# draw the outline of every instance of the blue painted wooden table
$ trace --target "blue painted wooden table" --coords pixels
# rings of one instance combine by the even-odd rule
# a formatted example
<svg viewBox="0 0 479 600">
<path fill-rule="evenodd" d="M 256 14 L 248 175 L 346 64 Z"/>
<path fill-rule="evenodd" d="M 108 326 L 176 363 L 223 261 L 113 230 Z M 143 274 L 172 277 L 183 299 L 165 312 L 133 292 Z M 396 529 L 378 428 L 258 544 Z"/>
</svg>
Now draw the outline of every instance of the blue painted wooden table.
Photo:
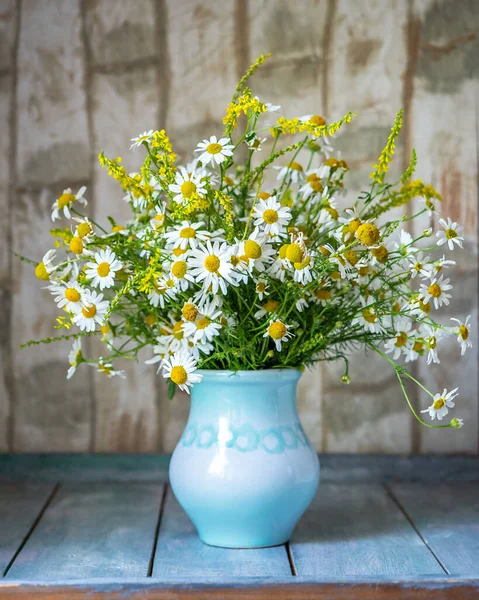
<svg viewBox="0 0 479 600">
<path fill-rule="evenodd" d="M 289 545 L 257 550 L 227 550 L 203 545 L 170 490 L 167 481 L 168 456 L 0 455 L 0 584 L 0 598 L 86 599 L 211 599 L 256 598 L 280 600 L 333 599 L 367 600 L 386 599 L 479 599 L 479 459 L 472 457 L 427 457 L 341 456 L 329 455 L 321 457 L 322 479 L 317 497 L 301 521 Z"/>
</svg>

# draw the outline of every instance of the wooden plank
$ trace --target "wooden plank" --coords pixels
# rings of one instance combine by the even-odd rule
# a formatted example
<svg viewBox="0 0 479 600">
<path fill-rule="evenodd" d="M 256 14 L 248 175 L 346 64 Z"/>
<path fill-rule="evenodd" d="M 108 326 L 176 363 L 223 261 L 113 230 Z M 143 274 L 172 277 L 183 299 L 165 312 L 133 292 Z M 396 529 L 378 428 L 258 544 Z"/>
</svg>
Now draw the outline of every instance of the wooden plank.
<svg viewBox="0 0 479 600">
<path fill-rule="evenodd" d="M 168 474 L 169 455 L 143 454 L 139 455 L 127 454 L 0 454 L 0 482 L 20 482 L 24 481 L 61 482 L 99 481 L 148 482 L 166 481 Z M 447 481 L 453 483 L 479 482 L 479 457 L 469 456 L 415 456 L 411 457 L 386 455 L 320 454 L 321 474 L 321 481 L 333 483 L 416 482 L 434 482 Z"/>
<path fill-rule="evenodd" d="M 294 534 L 290 546 L 298 575 L 310 577 L 380 577 L 389 579 L 399 576 L 435 576 L 445 572 L 381 485 L 321 484 L 319 490 L 312 504 L 300 522 Z"/>
<path fill-rule="evenodd" d="M 386 581 L 379 579 L 369 579 L 353 582 L 349 580 L 313 580 L 303 577 L 272 579 L 259 578 L 222 580 L 216 577 L 198 581 L 189 579 L 185 581 L 131 580 L 127 582 L 119 580 L 108 580 L 72 582 L 59 582 L 52 585 L 42 585 L 24 581 L 10 582 L 6 580 L 0 583 L 0 595 L 7 600 L 21 598 L 32 600 L 38 599 L 47 600 L 65 599 L 74 600 L 84 599 L 93 600 L 178 600 L 267 600 L 306 600 L 319 599 L 324 600 L 415 600 L 476 600 L 479 589 L 479 583 L 475 580 L 451 578 L 429 578 L 421 581 L 411 578 L 398 578 L 393 581 Z"/>
<path fill-rule="evenodd" d="M 226 549 L 207 546 L 201 542 L 195 528 L 178 503 L 171 490 L 169 488 L 161 522 L 160 529 L 153 567 L 153 577 L 163 579 L 167 578 L 224 577 L 252 577 L 256 576 L 269 577 L 278 577 L 290 575 L 291 571 L 285 546 L 260 549 Z"/>
<path fill-rule="evenodd" d="M 44 506 L 54 490 L 54 486 L 47 484 L 33 484 L 17 483 L 15 484 L 0 484 L 0 577 L 3 575 L 12 559 L 29 533 Z"/>
<path fill-rule="evenodd" d="M 452 575 L 471 576 L 479 578 L 479 566 L 478 562 L 479 550 L 479 484 L 416 484 L 395 484 L 391 486 L 392 493 L 410 517 L 412 521 L 426 542 L 448 572 Z"/>
<path fill-rule="evenodd" d="M 18 60 L 18 132 L 17 155 L 18 164 L 17 193 L 12 219 L 13 250 L 38 261 L 54 245 L 48 232 L 51 227 L 51 204 L 67 186 L 78 189 L 89 177 L 88 131 L 83 84 L 84 64 L 79 1 L 41 3 L 28 0 L 21 3 L 21 27 Z M 86 451 L 90 441 L 90 407 L 89 370 L 85 365 L 85 373 L 67 383 L 68 355 L 71 343 L 51 344 L 47 350 L 34 347 L 23 351 L 18 348 L 22 342 L 59 334 L 53 328 L 56 316 L 60 314 L 44 284 L 35 278 L 33 268 L 15 259 L 12 286 L 12 340 L 16 399 L 14 417 L 13 450 L 30 451 Z"/>
<path fill-rule="evenodd" d="M 477 142 L 474 134 L 475 106 L 479 92 L 478 71 L 471 66 L 476 65 L 479 46 L 477 35 L 477 18 L 468 2 L 436 2 L 432 0 L 424 0 L 414 3 L 413 18 L 418 21 L 420 28 L 420 43 L 416 49 L 414 81 L 414 93 L 411 104 L 411 146 L 416 148 L 419 160 L 416 176 L 436 187 L 443 197 L 438 218 L 431 218 L 426 215 L 415 223 L 416 234 L 430 225 L 435 231 L 441 228 L 437 219 L 450 217 L 465 227 L 465 250 L 451 252 L 442 246 L 438 256 L 457 260 L 457 266 L 447 270 L 444 277 L 449 277 L 454 287 L 451 305 L 432 315 L 444 325 L 451 326 L 450 316 L 464 319 L 470 313 L 473 317 L 472 339 L 473 347 L 462 359 L 455 337 L 441 342 L 438 347 L 440 366 L 426 366 L 422 360 L 417 365 L 419 378 L 434 393 L 459 386 L 460 396 L 451 415 L 464 418 L 464 427 L 457 436 L 456 430 L 438 431 L 420 428 L 417 451 L 428 453 L 477 452 L 479 432 L 478 371 L 475 367 L 478 361 L 477 290 L 479 285 L 477 268 L 478 158 Z M 426 408 L 431 402 L 426 394 L 417 392 L 419 408 Z M 416 206 L 423 206 L 418 199 Z"/>
<path fill-rule="evenodd" d="M 61 578 L 70 579 L 102 577 L 116 577 L 121 578 L 147 576 L 153 546 L 163 489 L 161 484 L 88 483 L 66 485 L 60 489 L 8 573 L 6 577 L 48 581 L 57 580 Z"/>
</svg>

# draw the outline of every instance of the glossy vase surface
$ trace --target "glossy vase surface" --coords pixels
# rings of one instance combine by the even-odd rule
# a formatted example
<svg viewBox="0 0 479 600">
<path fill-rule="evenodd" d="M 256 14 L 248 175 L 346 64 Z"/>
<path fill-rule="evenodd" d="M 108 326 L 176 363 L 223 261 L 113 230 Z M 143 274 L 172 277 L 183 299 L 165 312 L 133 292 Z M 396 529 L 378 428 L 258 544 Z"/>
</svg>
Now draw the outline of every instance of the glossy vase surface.
<svg viewBox="0 0 479 600">
<path fill-rule="evenodd" d="M 295 526 L 315 495 L 319 481 L 319 461 L 305 434 L 298 417 L 296 405 L 296 386 L 302 372 L 294 369 L 255 371 L 201 371 L 204 380 L 192 387 L 189 420 L 170 461 L 170 483 L 177 499 L 196 527 L 203 542 L 210 545 L 234 548 L 246 548 L 272 546 L 284 543 L 289 540 Z"/>
</svg>

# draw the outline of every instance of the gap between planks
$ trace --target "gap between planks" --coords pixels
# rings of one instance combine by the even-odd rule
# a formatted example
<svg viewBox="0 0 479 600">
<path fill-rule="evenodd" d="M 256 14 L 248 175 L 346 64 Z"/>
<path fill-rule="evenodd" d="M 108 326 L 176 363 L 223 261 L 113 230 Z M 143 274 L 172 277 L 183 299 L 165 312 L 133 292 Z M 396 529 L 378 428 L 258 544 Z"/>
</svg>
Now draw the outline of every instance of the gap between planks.
<svg viewBox="0 0 479 600">
<path fill-rule="evenodd" d="M 19 546 L 13 555 L 3 573 L 3 577 L 6 577 L 9 571 L 30 537 L 41 520 L 50 505 L 60 489 L 61 485 L 57 483 L 48 497 L 40 511 L 27 532 Z"/>
<path fill-rule="evenodd" d="M 147 575 L 147 577 L 152 577 L 154 566 L 156 552 L 161 524 L 166 503 L 166 497 L 169 489 L 169 485 L 166 481 L 163 485 L 162 495 L 161 496 L 157 522 L 155 530 L 155 535 L 151 553 Z"/>
<path fill-rule="evenodd" d="M 443 570 L 445 574 L 449 575 L 450 573 L 426 540 L 421 533 L 408 513 L 399 500 L 394 494 L 392 490 L 387 483 L 383 483 L 383 487 L 388 495 L 398 508 L 406 519 L 410 525 L 426 547 Z"/>
</svg>

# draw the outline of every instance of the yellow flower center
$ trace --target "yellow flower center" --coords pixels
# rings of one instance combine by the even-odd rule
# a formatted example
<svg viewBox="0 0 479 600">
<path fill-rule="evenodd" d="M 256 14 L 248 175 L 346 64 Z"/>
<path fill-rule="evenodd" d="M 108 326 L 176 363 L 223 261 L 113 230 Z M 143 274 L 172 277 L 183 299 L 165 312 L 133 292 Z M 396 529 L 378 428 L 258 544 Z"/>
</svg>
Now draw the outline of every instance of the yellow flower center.
<svg viewBox="0 0 479 600">
<path fill-rule="evenodd" d="M 398 347 L 403 347 L 407 342 L 408 337 L 406 333 L 407 332 L 399 332 L 399 333 L 396 338 L 395 346 Z"/>
<path fill-rule="evenodd" d="M 432 336 L 427 339 L 427 347 L 430 349 L 435 349 L 437 345 L 437 338 L 434 336 Z"/>
<path fill-rule="evenodd" d="M 97 272 L 100 277 L 105 277 L 109 275 L 110 271 L 110 267 L 109 263 L 105 262 L 103 262 L 99 264 L 97 268 Z"/>
<path fill-rule="evenodd" d="M 335 271 L 331 273 L 330 276 L 332 279 L 337 280 L 341 279 L 341 275 L 339 271 Z"/>
<path fill-rule="evenodd" d="M 375 244 L 379 240 L 380 234 L 379 229 L 374 225 L 370 223 L 364 223 L 357 228 L 356 235 L 360 242 L 366 246 L 371 246 Z"/>
<path fill-rule="evenodd" d="M 387 261 L 389 253 L 386 247 L 384 246 L 379 246 L 379 247 L 372 250 L 372 252 L 373 256 L 377 259 L 379 263 L 383 264 Z"/>
<path fill-rule="evenodd" d="M 360 219 L 356 218 L 349 222 L 348 228 L 349 232 L 354 234 L 358 229 L 361 224 L 361 223 Z"/>
<path fill-rule="evenodd" d="M 290 260 L 293 263 L 299 263 L 301 262 L 303 257 L 303 253 L 301 248 L 299 244 L 295 243 L 291 244 L 289 244 L 286 250 L 286 258 Z"/>
<path fill-rule="evenodd" d="M 196 186 L 192 181 L 188 180 L 181 185 L 181 193 L 184 197 L 188 199 L 191 198 L 192 194 L 196 192 Z"/>
<path fill-rule="evenodd" d="M 326 207 L 325 209 L 330 215 L 333 220 L 337 221 L 339 217 L 339 213 L 338 212 L 335 208 L 331 207 Z"/>
<path fill-rule="evenodd" d="M 59 209 L 62 209 L 71 204 L 75 202 L 76 199 L 74 195 L 70 193 L 63 193 L 58 199 L 58 205 Z"/>
<path fill-rule="evenodd" d="M 263 191 L 258 194 L 258 197 L 263 200 L 266 200 L 272 195 L 267 192 Z"/>
<path fill-rule="evenodd" d="M 420 300 L 419 302 L 419 306 L 420 310 L 426 314 L 427 314 L 430 312 L 431 308 L 431 303 L 429 302 L 425 303 L 424 301 Z"/>
<path fill-rule="evenodd" d="M 281 322 L 280 321 L 276 321 L 271 324 L 268 328 L 268 333 L 270 337 L 276 340 L 282 339 L 285 335 L 287 332 L 286 326 Z"/>
<path fill-rule="evenodd" d="M 77 230 L 77 235 L 81 238 L 85 237 L 86 236 L 92 232 L 92 228 L 90 224 L 87 222 L 83 222 L 78 225 Z"/>
<path fill-rule="evenodd" d="M 301 164 L 297 162 L 294 161 L 290 163 L 289 168 L 293 170 L 302 171 L 303 171 L 303 168 Z"/>
<path fill-rule="evenodd" d="M 212 273 L 217 273 L 218 270 L 220 266 L 220 259 L 215 255 L 208 255 L 204 261 L 204 265 L 207 270 Z"/>
<path fill-rule="evenodd" d="M 197 308 L 194 304 L 190 303 L 185 303 L 182 310 L 182 315 L 186 320 L 190 322 L 194 322 L 199 312 Z"/>
<path fill-rule="evenodd" d="M 320 290 L 316 290 L 315 295 L 317 299 L 322 300 L 330 300 L 332 296 L 330 291 L 325 289 L 318 289 Z"/>
<path fill-rule="evenodd" d="M 187 270 L 187 263 L 184 261 L 176 261 L 172 266 L 171 271 L 174 276 L 181 279 L 185 277 Z"/>
<path fill-rule="evenodd" d="M 413 346 L 413 350 L 418 353 L 422 351 L 424 346 L 423 342 L 419 341 L 415 341 Z"/>
<path fill-rule="evenodd" d="M 114 232 L 114 233 L 122 231 L 126 229 L 125 227 L 120 225 L 117 225 L 112 228 L 112 232 Z"/>
<path fill-rule="evenodd" d="M 256 290 L 258 293 L 262 293 L 265 292 L 266 288 L 266 284 L 263 282 L 258 282 L 256 286 Z"/>
<path fill-rule="evenodd" d="M 318 115 L 314 115 L 309 119 L 309 123 L 315 126 L 322 126 L 326 124 L 326 122 L 324 118 Z"/>
<path fill-rule="evenodd" d="M 147 326 L 151 326 L 155 324 L 157 321 L 156 316 L 152 314 L 150 314 L 145 318 L 145 322 Z"/>
<path fill-rule="evenodd" d="M 432 284 L 428 287 L 428 292 L 432 297 L 436 298 L 440 297 L 442 292 L 440 286 L 436 283 Z"/>
<path fill-rule="evenodd" d="M 179 247 L 173 250 L 173 255 L 177 257 L 178 257 L 185 253 L 186 251 L 186 249 L 183 249 Z"/>
<path fill-rule="evenodd" d="M 192 227 L 184 227 L 180 232 L 180 237 L 184 239 L 188 239 L 195 238 L 196 236 L 196 232 L 194 228 Z"/>
<path fill-rule="evenodd" d="M 69 247 L 71 252 L 75 254 L 81 254 L 83 251 L 83 243 L 81 238 L 79 237 L 73 237 L 70 243 Z"/>
<path fill-rule="evenodd" d="M 182 366 L 174 366 L 171 371 L 170 376 L 170 378 L 175 384 L 182 385 L 186 383 L 188 378 L 187 373 L 184 367 Z"/>
<path fill-rule="evenodd" d="M 359 259 L 358 255 L 352 250 L 348 250 L 344 252 L 344 256 L 347 261 L 353 266 L 356 265 Z"/>
<path fill-rule="evenodd" d="M 225 183 L 229 186 L 233 186 L 234 184 L 234 180 L 228 176 L 225 176 L 224 179 Z"/>
<path fill-rule="evenodd" d="M 304 261 L 300 262 L 295 262 L 294 264 L 294 268 L 297 270 L 301 270 L 305 268 L 310 264 L 311 258 L 310 256 L 307 256 Z"/>
<path fill-rule="evenodd" d="M 365 321 L 369 323 L 375 323 L 377 320 L 377 314 L 369 308 L 365 308 L 362 312 L 362 315 Z"/>
<path fill-rule="evenodd" d="M 96 306 L 92 304 L 92 306 L 82 308 L 82 314 L 83 314 L 85 318 L 94 318 L 97 312 Z"/>
<path fill-rule="evenodd" d="M 206 151 L 210 154 L 217 154 L 221 152 L 222 148 L 221 144 L 217 143 L 211 143 L 206 147 Z"/>
<path fill-rule="evenodd" d="M 457 237 L 457 235 L 458 235 L 456 230 L 450 228 L 446 230 L 445 233 L 447 239 L 452 239 Z"/>
<path fill-rule="evenodd" d="M 263 305 L 263 309 L 268 313 L 272 313 L 273 312 L 278 308 L 279 304 L 277 301 L 270 300 Z"/>
<path fill-rule="evenodd" d="M 433 402 L 433 406 L 435 410 L 438 410 L 442 408 L 445 404 L 445 399 L 442 397 Z"/>
<path fill-rule="evenodd" d="M 240 258 L 237 257 L 239 256 L 233 255 L 230 258 L 230 262 L 233 266 L 237 266 L 239 263 L 240 262 Z"/>
<path fill-rule="evenodd" d="M 264 211 L 263 216 L 263 220 L 268 224 L 272 224 L 277 222 L 279 217 L 277 211 L 273 209 L 268 209 Z"/>
<path fill-rule="evenodd" d="M 38 279 L 43 280 L 49 280 L 49 275 L 43 262 L 41 262 L 36 266 L 35 270 L 35 274 Z"/>
<path fill-rule="evenodd" d="M 197 321 L 196 325 L 197 329 L 202 330 L 203 330 L 208 327 L 209 323 L 210 325 L 210 320 L 209 318 L 205 316 L 206 317 L 202 317 Z"/>
<path fill-rule="evenodd" d="M 175 339 L 179 340 L 183 339 L 184 334 L 183 331 L 183 323 L 180 321 L 174 325 L 173 330 L 173 335 Z"/>
<path fill-rule="evenodd" d="M 77 302 L 80 300 L 81 296 L 77 289 L 73 288 L 67 288 L 65 291 L 65 297 L 71 302 Z"/>
<path fill-rule="evenodd" d="M 468 328 L 464 325 L 460 325 L 459 328 L 459 333 L 463 340 L 467 340 L 469 337 L 469 332 Z"/>
<path fill-rule="evenodd" d="M 257 259 L 261 257 L 262 253 L 262 249 L 260 245 L 256 241 L 252 240 L 247 240 L 244 247 L 246 258 Z"/>
<path fill-rule="evenodd" d="M 286 257 L 286 252 L 288 248 L 289 244 L 283 244 L 280 249 L 279 251 L 279 255 L 280 259 L 285 259 Z"/>
</svg>

